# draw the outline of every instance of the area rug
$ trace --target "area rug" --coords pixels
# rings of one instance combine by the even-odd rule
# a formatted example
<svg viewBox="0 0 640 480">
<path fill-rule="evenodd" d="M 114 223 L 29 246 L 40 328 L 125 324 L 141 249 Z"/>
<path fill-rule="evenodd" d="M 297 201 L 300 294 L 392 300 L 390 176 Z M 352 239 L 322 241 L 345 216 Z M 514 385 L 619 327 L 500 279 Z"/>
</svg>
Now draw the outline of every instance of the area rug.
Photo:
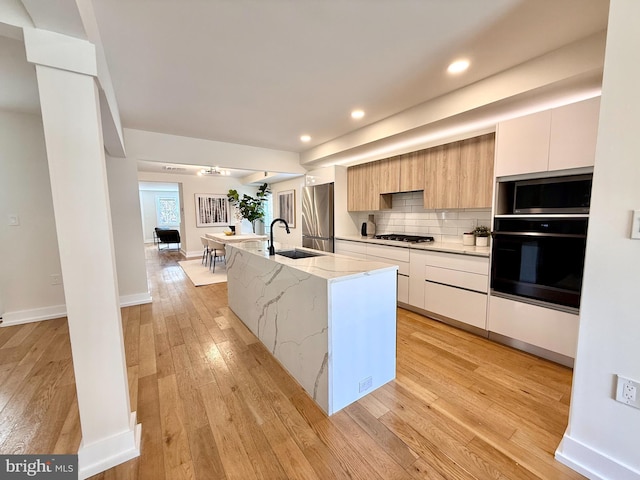
<svg viewBox="0 0 640 480">
<path fill-rule="evenodd" d="M 208 266 L 203 265 L 200 259 L 196 260 L 180 261 L 178 263 L 185 273 L 195 286 L 200 286 L 223 282 L 227 281 L 226 267 L 223 260 L 216 263 L 215 273 L 211 272 Z"/>
</svg>

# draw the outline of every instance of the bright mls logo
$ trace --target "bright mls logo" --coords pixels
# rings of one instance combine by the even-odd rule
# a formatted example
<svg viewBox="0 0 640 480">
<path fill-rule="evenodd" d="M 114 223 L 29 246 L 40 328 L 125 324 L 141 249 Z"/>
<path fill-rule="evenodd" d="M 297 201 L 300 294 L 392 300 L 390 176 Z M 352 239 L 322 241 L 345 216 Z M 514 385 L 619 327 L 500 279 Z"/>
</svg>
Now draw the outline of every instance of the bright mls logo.
<svg viewBox="0 0 640 480">
<path fill-rule="evenodd" d="M 32 479 L 63 480 L 77 480 L 78 476 L 78 459 L 77 455 L 0 455 L 0 478 L 8 480 Z"/>
</svg>

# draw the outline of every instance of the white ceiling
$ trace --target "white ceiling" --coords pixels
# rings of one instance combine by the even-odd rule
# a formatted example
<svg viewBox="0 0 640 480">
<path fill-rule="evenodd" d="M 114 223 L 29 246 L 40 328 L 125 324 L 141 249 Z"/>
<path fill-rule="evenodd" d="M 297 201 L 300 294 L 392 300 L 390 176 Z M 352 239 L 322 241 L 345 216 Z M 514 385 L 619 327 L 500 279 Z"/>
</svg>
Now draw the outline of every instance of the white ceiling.
<svg viewBox="0 0 640 480">
<path fill-rule="evenodd" d="M 96 15 L 123 122 L 125 127 L 291 151 L 302 151 L 513 66 L 606 28 L 608 0 L 237 0 L 165 0 L 160 2 L 121 0 L 94 0 Z M 468 72 L 453 79 L 444 72 L 449 62 L 463 55 L 473 62 Z M 367 116 L 357 123 L 348 115 L 355 106 L 366 110 Z M 306 132 L 314 138 L 309 144 L 300 143 L 299 136 Z"/>
<path fill-rule="evenodd" d="M 424 102 L 470 84 L 606 28 L 609 0 L 179 0 L 92 0 L 124 127 L 299 152 L 336 138 Z M 33 66 L 26 63 L 21 42 L 0 36 L 0 109 L 19 111 L 38 111 L 38 98 Z M 447 63 L 461 56 L 471 60 L 471 69 L 455 78 L 445 74 Z M 366 118 L 355 122 L 348 115 L 355 106 L 366 110 Z M 302 144 L 298 138 L 304 132 L 314 137 L 310 143 Z"/>
</svg>

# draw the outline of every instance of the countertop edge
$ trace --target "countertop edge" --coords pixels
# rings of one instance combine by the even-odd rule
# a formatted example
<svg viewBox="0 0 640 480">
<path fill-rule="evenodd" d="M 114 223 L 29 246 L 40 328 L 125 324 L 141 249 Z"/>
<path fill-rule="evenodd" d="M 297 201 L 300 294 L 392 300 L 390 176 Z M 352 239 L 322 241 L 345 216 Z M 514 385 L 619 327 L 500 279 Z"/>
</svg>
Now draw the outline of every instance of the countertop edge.
<svg viewBox="0 0 640 480">
<path fill-rule="evenodd" d="M 255 256 L 261 258 L 269 260 L 275 264 L 286 266 L 298 271 L 324 280 L 330 283 L 337 282 L 363 276 L 372 275 L 392 270 L 397 271 L 399 265 L 373 260 L 365 260 L 358 258 L 348 256 L 348 255 L 325 252 L 321 256 L 295 260 L 280 256 L 271 257 L 263 252 L 244 247 L 241 243 L 230 244 L 228 246 Z M 347 262 L 357 264 L 360 268 L 350 270 L 348 265 L 344 270 L 339 268 L 340 262 Z M 338 269 L 333 265 L 324 265 L 322 259 L 318 265 L 318 258 L 331 258 L 333 262 L 338 262 Z M 285 246 L 282 250 L 290 249 L 307 250 L 314 251 L 314 250 L 302 247 Z"/>
<path fill-rule="evenodd" d="M 450 244 L 441 242 L 427 243 L 418 243 L 408 244 L 405 242 L 368 238 L 364 238 L 359 236 L 336 236 L 334 240 L 341 240 L 355 242 L 390 246 L 398 248 L 402 248 L 427 251 L 434 251 L 446 253 L 484 257 L 490 257 L 490 247 L 485 247 L 467 246 L 455 243 Z"/>
</svg>

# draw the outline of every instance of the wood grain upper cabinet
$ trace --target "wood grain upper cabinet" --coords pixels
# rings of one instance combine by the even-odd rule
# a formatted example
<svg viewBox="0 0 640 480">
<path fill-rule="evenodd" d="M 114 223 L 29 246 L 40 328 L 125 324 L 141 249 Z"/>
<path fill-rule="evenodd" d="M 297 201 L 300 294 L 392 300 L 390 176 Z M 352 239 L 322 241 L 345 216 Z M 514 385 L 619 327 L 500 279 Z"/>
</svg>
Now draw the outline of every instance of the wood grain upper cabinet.
<svg viewBox="0 0 640 480">
<path fill-rule="evenodd" d="M 536 172 L 546 171 L 548 167 L 548 161 L 551 118 L 551 110 L 533 114 L 501 122 L 497 125 L 496 150 L 496 161 L 495 172 L 497 177 Z"/>
<path fill-rule="evenodd" d="M 424 209 L 433 209 L 459 208 L 459 186 L 460 164 L 460 151 L 461 141 L 448 144 L 426 150 L 424 160 L 424 170 L 425 174 L 424 191 Z"/>
<path fill-rule="evenodd" d="M 400 156 L 397 156 L 373 162 L 374 166 L 372 174 L 377 177 L 379 188 L 379 193 L 383 194 L 400 192 L 400 169 L 401 167 Z"/>
<path fill-rule="evenodd" d="M 459 202 L 459 208 L 490 208 L 492 203 L 495 142 L 495 134 L 491 133 L 462 141 L 460 149 L 460 169 Z"/>
<path fill-rule="evenodd" d="M 347 168 L 347 175 L 348 189 L 347 202 L 349 211 L 364 211 L 373 210 L 374 198 L 374 192 L 372 192 L 370 186 L 371 168 L 371 164 L 362 164 Z"/>
<path fill-rule="evenodd" d="M 347 169 L 347 207 L 348 211 L 375 211 L 383 209 L 391 208 L 391 195 L 381 195 L 380 188 L 380 178 L 386 167 L 382 162 L 372 162 L 350 167 Z"/>
<path fill-rule="evenodd" d="M 557 170 L 593 166 L 595 161 L 595 154 L 600 104 L 600 96 L 591 99 L 556 108 L 551 111 L 551 123 L 548 170 Z"/>
<path fill-rule="evenodd" d="M 413 152 L 399 156 L 399 164 L 400 168 L 399 173 L 399 192 L 406 192 L 420 190 L 424 190 L 425 180 L 425 165 L 424 165 L 426 153 L 425 149 L 420 151 Z"/>
</svg>

